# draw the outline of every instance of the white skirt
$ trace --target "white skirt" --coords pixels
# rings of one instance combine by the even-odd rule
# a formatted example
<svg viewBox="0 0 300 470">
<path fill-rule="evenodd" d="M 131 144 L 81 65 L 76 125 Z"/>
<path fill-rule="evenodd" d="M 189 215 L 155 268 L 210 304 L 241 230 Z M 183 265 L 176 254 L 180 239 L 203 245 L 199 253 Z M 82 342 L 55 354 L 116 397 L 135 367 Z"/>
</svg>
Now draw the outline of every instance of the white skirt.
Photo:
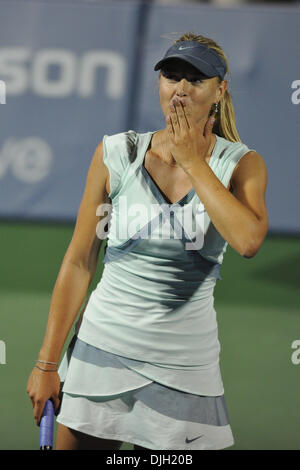
<svg viewBox="0 0 300 470">
<path fill-rule="evenodd" d="M 232 446 L 234 441 L 229 421 L 227 408 L 224 395 L 218 396 L 200 396 L 174 389 L 149 379 L 126 367 L 115 354 L 96 348 L 80 340 L 74 336 L 59 368 L 63 394 L 60 411 L 57 417 L 57 421 L 70 428 L 95 437 L 131 443 L 153 450 L 218 450 Z"/>
</svg>

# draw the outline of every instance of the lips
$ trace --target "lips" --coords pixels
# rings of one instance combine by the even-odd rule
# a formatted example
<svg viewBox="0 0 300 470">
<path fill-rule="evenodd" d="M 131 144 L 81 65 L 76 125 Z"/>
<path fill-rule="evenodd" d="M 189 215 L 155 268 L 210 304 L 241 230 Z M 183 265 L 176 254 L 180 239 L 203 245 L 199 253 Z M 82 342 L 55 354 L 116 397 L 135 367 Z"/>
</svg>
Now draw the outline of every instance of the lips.
<svg viewBox="0 0 300 470">
<path fill-rule="evenodd" d="M 187 100 L 186 98 L 182 98 L 176 97 L 176 100 L 182 103 L 184 107 L 185 106 L 187 105 Z M 175 98 L 173 98 L 170 103 L 171 106 L 173 103 L 173 99 Z"/>
<path fill-rule="evenodd" d="M 179 101 L 185 106 L 187 103 L 186 99 L 182 98 L 177 98 L 178 100 Z"/>
</svg>

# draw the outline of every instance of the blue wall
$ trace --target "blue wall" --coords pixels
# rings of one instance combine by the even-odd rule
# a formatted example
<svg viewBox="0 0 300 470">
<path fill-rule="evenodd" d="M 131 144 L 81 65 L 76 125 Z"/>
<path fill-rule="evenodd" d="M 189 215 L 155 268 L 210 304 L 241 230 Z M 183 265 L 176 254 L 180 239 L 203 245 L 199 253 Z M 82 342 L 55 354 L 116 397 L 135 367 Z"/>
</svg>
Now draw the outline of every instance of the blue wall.
<svg viewBox="0 0 300 470">
<path fill-rule="evenodd" d="M 157 73 L 153 71 L 153 66 L 171 44 L 172 40 L 187 30 L 211 37 L 223 47 L 228 57 L 232 76 L 229 85 L 235 107 L 237 126 L 242 141 L 262 154 L 268 167 L 269 180 L 266 197 L 271 231 L 300 233 L 299 201 L 300 151 L 300 48 L 300 7 L 246 6 L 238 8 L 228 8 L 191 4 L 169 6 L 131 1 L 86 2 L 81 0 L 50 1 L 12 1 L 0 1 L 0 78 L 6 85 L 6 104 L 0 105 L 0 217 L 34 220 L 75 220 L 84 188 L 87 171 L 95 148 L 105 134 L 112 134 L 132 129 L 142 132 L 161 128 L 164 124 L 158 98 Z"/>
</svg>

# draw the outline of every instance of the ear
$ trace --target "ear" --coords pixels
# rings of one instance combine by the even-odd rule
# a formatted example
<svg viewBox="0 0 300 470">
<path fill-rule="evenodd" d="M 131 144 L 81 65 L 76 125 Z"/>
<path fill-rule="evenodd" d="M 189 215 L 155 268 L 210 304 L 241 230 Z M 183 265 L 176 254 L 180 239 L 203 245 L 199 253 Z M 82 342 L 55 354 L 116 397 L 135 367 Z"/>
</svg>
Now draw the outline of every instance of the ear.
<svg viewBox="0 0 300 470">
<path fill-rule="evenodd" d="M 226 90 L 227 90 L 228 85 L 228 81 L 223 79 L 221 83 L 218 83 L 216 93 L 215 99 L 219 102 L 221 100 L 224 95 Z"/>
</svg>

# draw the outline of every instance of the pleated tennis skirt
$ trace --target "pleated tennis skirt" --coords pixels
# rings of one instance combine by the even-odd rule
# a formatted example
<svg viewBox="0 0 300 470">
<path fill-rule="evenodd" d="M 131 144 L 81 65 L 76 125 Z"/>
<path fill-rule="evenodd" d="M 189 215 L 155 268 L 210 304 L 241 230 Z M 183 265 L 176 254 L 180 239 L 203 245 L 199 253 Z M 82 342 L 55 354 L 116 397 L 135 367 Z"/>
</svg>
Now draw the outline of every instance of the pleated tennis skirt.
<svg viewBox="0 0 300 470">
<path fill-rule="evenodd" d="M 62 390 L 62 402 L 56 421 L 70 428 L 95 437 L 136 444 L 150 450 L 218 450 L 232 446 L 234 441 L 229 421 L 227 408 L 224 395 L 218 396 L 200 396 L 171 388 L 150 379 L 128 368 L 119 360 L 120 356 L 102 350 L 86 343 L 74 336 L 59 368 Z"/>
</svg>

